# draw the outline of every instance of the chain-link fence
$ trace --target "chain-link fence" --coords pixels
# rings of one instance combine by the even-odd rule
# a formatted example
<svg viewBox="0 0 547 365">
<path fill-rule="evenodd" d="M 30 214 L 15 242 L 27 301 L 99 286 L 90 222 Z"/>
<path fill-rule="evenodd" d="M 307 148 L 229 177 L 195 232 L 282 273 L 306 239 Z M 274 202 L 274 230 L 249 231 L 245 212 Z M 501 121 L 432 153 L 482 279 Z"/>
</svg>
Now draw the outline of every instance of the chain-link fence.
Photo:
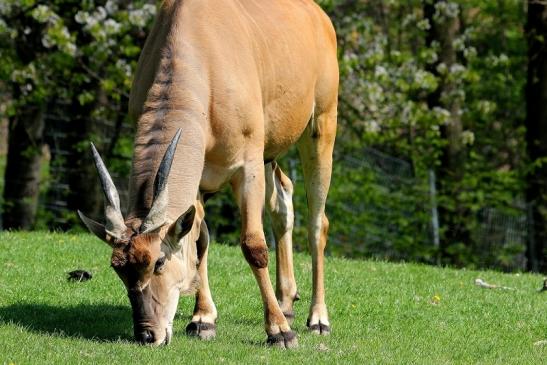
<svg viewBox="0 0 547 365">
<path fill-rule="evenodd" d="M 327 213 L 333 223 L 331 227 L 331 252 L 351 256 L 370 256 L 382 259 L 411 259 L 423 261 L 433 261 L 434 247 L 432 242 L 430 193 L 428 189 L 427 181 L 421 181 L 413 176 L 412 166 L 406 161 L 389 156 L 371 148 L 364 148 L 358 155 L 346 156 L 336 156 L 333 174 L 333 182 L 327 206 Z"/>
<path fill-rule="evenodd" d="M 48 172 L 43 175 L 45 179 L 42 183 L 44 192 L 40 197 L 38 213 L 38 220 L 47 222 L 47 226 L 59 229 L 68 229 L 74 222 L 74 212 L 68 208 L 67 200 L 70 194 L 70 177 L 81 173 L 81 167 L 75 165 L 71 154 L 75 141 L 79 140 L 78 131 L 70 127 L 75 123 L 66 111 L 69 106 L 58 100 L 48 108 L 48 112 L 45 116 L 45 125 L 47 126 L 44 137 L 47 147 Z M 113 141 L 113 135 L 117 134 L 129 136 L 134 133 L 133 126 L 128 123 L 123 123 L 119 125 L 115 122 L 94 117 L 92 121 L 94 133 L 92 139 L 95 145 L 100 149 L 109 149 Z M 123 210 L 128 199 L 128 186 L 127 175 L 128 167 L 120 169 L 109 165 L 109 171 L 118 189 Z M 109 160 L 110 164 L 129 165 L 128 157 L 120 156 L 113 156 L 110 152 Z M 89 145 L 86 140 L 79 149 L 77 153 L 90 155 Z M 95 174 L 84 178 L 92 179 L 99 185 L 99 179 Z M 104 159 L 108 151 L 100 151 Z"/>
<path fill-rule="evenodd" d="M 333 222 L 331 232 L 331 252 L 352 257 L 361 256 L 400 260 L 414 260 L 432 263 L 438 262 L 441 230 L 439 226 L 434 172 L 430 170 L 428 176 L 416 177 L 410 162 L 381 153 L 373 148 L 364 148 L 357 156 L 338 156 L 334 171 L 334 183 L 329 197 L 328 214 Z M 523 203 L 507 209 L 484 207 L 469 219 L 471 243 L 463 249 L 464 253 L 474 258 L 465 260 L 479 267 L 496 268 L 506 270 L 522 270 L 526 268 L 525 249 L 533 225 L 528 213 L 529 207 Z M 459 250 L 457 245 L 451 250 Z M 452 227 L 441 227 L 446 230 Z"/>
<path fill-rule="evenodd" d="M 498 209 L 490 208 L 484 208 L 479 211 L 477 228 L 473 233 L 473 240 L 479 248 L 476 251 L 479 256 L 479 262 L 481 267 L 500 268 L 511 271 L 516 270 L 525 269 L 527 265 L 525 253 L 527 240 L 532 238 L 532 227 L 530 211 L 530 206 L 521 205 L 514 208 L 512 212 L 504 212 Z"/>
</svg>

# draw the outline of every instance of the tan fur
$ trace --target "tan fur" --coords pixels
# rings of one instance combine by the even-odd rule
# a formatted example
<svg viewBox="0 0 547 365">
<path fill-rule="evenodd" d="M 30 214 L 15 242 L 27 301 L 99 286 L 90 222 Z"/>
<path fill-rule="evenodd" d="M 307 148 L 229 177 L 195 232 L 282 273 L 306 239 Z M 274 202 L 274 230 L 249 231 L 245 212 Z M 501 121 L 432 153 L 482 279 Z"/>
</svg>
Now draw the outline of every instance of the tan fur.
<svg viewBox="0 0 547 365">
<path fill-rule="evenodd" d="M 329 184 L 336 122 L 338 75 L 335 34 L 329 19 L 312 0 L 232 1 L 204 0 L 168 0 L 161 5 L 155 24 L 142 52 L 130 96 L 130 113 L 137 122 L 137 131 L 130 183 L 130 199 L 127 223 L 144 220 L 151 207 L 155 174 L 169 142 L 178 128 L 183 129 L 169 178 L 167 222 L 146 244 L 139 238 L 130 243 L 136 247 L 124 251 L 126 261 L 140 262 L 146 269 L 139 271 L 139 285 L 152 291 L 163 313 L 152 327 L 161 339 L 162 328 L 169 327 L 176 308 L 173 293 L 186 291 L 193 283 L 199 285 L 193 319 L 215 323 L 216 313 L 207 282 L 207 251 L 198 261 L 196 244 L 203 218 L 203 194 L 216 192 L 228 183 L 232 185 L 242 216 L 241 247 L 257 281 L 265 308 L 265 329 L 272 339 L 282 339 L 287 348 L 297 343 L 282 311 L 291 310 L 296 291 L 292 262 L 292 184 L 276 165 L 265 173 L 264 161 L 273 161 L 293 144 L 298 144 L 304 168 L 310 220 L 308 227 L 313 261 L 314 290 L 309 319 L 312 326 L 318 323 L 328 324 L 323 285 L 323 258 L 327 226 L 324 216 L 324 207 Z M 262 224 L 264 198 L 267 192 L 277 241 L 278 272 L 277 284 L 282 310 L 275 296 L 267 269 L 267 253 Z M 198 210 L 192 230 L 181 242 L 174 242 L 168 226 L 193 204 Z M 161 275 L 152 274 L 153 264 L 163 253 L 169 258 Z M 194 280 L 198 270 L 202 280 L 198 283 Z M 116 252 L 116 261 L 122 262 L 121 253 Z"/>
</svg>

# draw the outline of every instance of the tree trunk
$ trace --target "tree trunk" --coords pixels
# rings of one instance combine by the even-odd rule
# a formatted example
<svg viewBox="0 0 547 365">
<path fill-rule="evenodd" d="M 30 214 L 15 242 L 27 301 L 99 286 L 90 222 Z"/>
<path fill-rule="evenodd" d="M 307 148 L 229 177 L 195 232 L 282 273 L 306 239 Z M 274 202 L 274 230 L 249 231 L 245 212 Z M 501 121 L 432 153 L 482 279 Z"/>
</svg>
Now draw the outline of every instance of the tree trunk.
<svg viewBox="0 0 547 365">
<path fill-rule="evenodd" d="M 0 115 L 0 158 L 5 158 L 7 153 L 8 153 L 8 119 Z M 2 107 L 0 103 L 0 111 Z"/>
<path fill-rule="evenodd" d="M 10 119 L 9 126 L 9 138 L 4 192 L 3 213 L 3 229 L 33 229 L 36 215 L 39 192 L 43 141 L 44 119 L 44 107 L 40 105 L 27 105 L 16 116 Z"/>
<path fill-rule="evenodd" d="M 529 0 L 528 5 L 528 16 L 526 30 L 528 45 L 528 73 L 526 91 L 527 112 L 526 123 L 527 130 L 526 135 L 528 154 L 532 161 L 547 157 L 547 27 L 547 5 L 543 2 Z M 547 237 L 547 164 L 543 163 L 528 176 L 527 193 L 527 199 L 532 205 L 532 214 L 534 225 L 527 249 L 528 269 L 535 271 L 547 271 L 545 244 Z"/>
<path fill-rule="evenodd" d="M 438 46 L 438 61 L 430 67 L 429 71 L 436 75 L 440 81 L 438 89 L 427 97 L 429 108 L 440 107 L 448 111 L 449 115 L 447 123 L 441 126 L 441 133 L 447 144 L 442 154 L 441 165 L 438 170 L 439 184 L 439 194 L 455 199 L 455 203 L 451 208 L 441 205 L 439 209 L 440 223 L 444 233 L 441 245 L 441 256 L 445 257 L 449 256 L 447 250 L 449 246 L 456 244 L 468 244 L 470 234 L 461 219 L 465 214 L 457 200 L 460 183 L 463 179 L 466 154 L 462 139 L 462 131 L 461 108 L 463 100 L 457 92 L 459 87 L 458 81 L 450 77 L 452 67 L 458 63 L 458 55 L 453 46 L 454 41 L 461 32 L 461 23 L 458 15 L 437 9 L 445 9 L 449 6 L 437 7 L 438 4 L 448 2 L 436 0 L 424 3 L 424 17 L 430 22 L 430 28 L 426 40 L 427 46 L 432 47 L 436 42 Z M 445 65 L 447 72 L 439 72 L 439 65 Z M 453 257 L 452 263 L 458 264 Z"/>
<path fill-rule="evenodd" d="M 89 142 L 96 137 L 99 140 L 93 140 L 106 164 L 108 164 L 108 157 L 106 149 L 109 144 L 110 140 L 105 143 L 103 142 L 104 136 L 96 122 L 91 116 L 92 112 L 96 107 L 96 103 L 83 106 L 75 99 L 71 108 L 76 118 L 69 123 L 70 129 L 68 133 L 67 148 L 68 155 L 71 161 L 67 170 L 66 181 L 70 187 L 70 192 L 67 198 L 67 206 L 68 210 L 74 212 L 79 209 L 92 216 L 103 217 L 103 201 L 102 192 L 93 160 L 91 155 Z M 112 174 L 112 168 L 108 169 Z"/>
<path fill-rule="evenodd" d="M 8 119 L 0 114 L 0 177 L 3 178 L 5 170 L 5 166 L 7 153 L 8 139 Z M 4 182 L 2 179 L 0 182 L 0 195 L 2 198 L 0 198 L 0 230 L 3 230 L 2 207 L 3 195 L 4 187 Z M 0 102 L 0 111 L 4 106 Z M 0 88 L 3 87 L 0 83 Z M 3 98 L 5 96 L 0 94 Z"/>
<path fill-rule="evenodd" d="M 7 89 L 11 91 L 10 97 L 21 105 L 16 115 L 9 119 L 9 134 L 6 167 L 4 177 L 3 228 L 8 229 L 32 229 L 35 222 L 39 192 L 43 141 L 45 102 L 36 97 L 31 97 L 25 101 L 29 85 L 31 90 L 35 90 L 31 80 L 27 80 L 25 85 L 6 81 Z M 25 29 L 25 32 L 17 32 L 17 37 L 13 43 L 17 56 L 22 65 L 26 65 L 36 60 L 36 56 L 43 48 L 41 43 L 40 30 L 43 25 L 37 24 L 27 17 L 24 12 L 19 12 L 13 19 L 13 27 L 17 29 Z"/>
</svg>

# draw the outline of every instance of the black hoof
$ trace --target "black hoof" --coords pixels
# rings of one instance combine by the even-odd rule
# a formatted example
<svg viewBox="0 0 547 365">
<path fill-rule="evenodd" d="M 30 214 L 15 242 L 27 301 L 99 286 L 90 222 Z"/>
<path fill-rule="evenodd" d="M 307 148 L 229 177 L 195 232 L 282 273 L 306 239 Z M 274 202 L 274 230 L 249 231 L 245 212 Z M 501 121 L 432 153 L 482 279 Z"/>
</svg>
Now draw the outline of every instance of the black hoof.
<svg viewBox="0 0 547 365">
<path fill-rule="evenodd" d="M 267 339 L 267 343 L 269 346 L 281 348 L 285 349 L 286 348 L 294 348 L 298 346 L 297 336 L 292 330 L 287 332 L 281 332 L 277 334 L 273 335 L 269 335 Z"/>
<path fill-rule="evenodd" d="M 215 324 L 199 322 L 192 322 L 187 325 L 186 330 L 186 335 L 194 337 L 198 337 L 203 340 L 208 340 L 213 339 L 216 335 L 216 326 Z"/>
<path fill-rule="evenodd" d="M 316 324 L 310 325 L 309 319 L 307 323 L 308 330 L 312 333 L 320 335 L 329 335 L 331 331 L 330 326 L 329 326 L 320 322 Z"/>
</svg>

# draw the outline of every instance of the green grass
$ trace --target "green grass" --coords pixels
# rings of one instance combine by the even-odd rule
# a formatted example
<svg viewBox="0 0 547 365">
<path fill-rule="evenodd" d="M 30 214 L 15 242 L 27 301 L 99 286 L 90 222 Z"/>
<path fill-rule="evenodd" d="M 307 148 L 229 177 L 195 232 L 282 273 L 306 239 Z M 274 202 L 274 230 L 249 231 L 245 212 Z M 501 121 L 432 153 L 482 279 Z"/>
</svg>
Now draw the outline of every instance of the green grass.
<svg viewBox="0 0 547 365">
<path fill-rule="evenodd" d="M 327 295 L 333 331 L 330 337 L 318 337 L 305 332 L 305 321 L 310 298 L 311 264 L 308 255 L 297 254 L 295 260 L 296 273 L 302 300 L 296 304 L 297 317 L 293 328 L 298 332 L 300 347 L 294 351 L 265 348 L 260 295 L 252 275 L 238 248 L 213 244 L 210 251 L 210 280 L 219 315 L 216 341 L 205 342 L 185 337 L 184 332 L 193 304 L 192 298 L 181 298 L 175 322 L 173 340 L 169 347 L 150 348 L 131 343 L 131 319 L 129 303 L 121 282 L 109 267 L 109 248 L 92 236 L 45 233 L 0 233 L 0 363 L 29 364 L 104 363 L 111 364 L 146 363 L 254 364 L 265 363 L 303 364 L 337 363 L 448 364 L 541 364 L 547 359 L 547 346 L 537 342 L 547 339 L 547 293 L 537 293 L 542 277 L 534 275 L 443 269 L 413 264 L 397 264 L 329 258 L 327 262 Z M 89 269 L 95 277 L 87 283 L 67 283 L 66 272 L 78 268 Z M 478 276 L 486 281 L 516 288 L 512 291 L 482 289 L 472 284 Z"/>
</svg>

